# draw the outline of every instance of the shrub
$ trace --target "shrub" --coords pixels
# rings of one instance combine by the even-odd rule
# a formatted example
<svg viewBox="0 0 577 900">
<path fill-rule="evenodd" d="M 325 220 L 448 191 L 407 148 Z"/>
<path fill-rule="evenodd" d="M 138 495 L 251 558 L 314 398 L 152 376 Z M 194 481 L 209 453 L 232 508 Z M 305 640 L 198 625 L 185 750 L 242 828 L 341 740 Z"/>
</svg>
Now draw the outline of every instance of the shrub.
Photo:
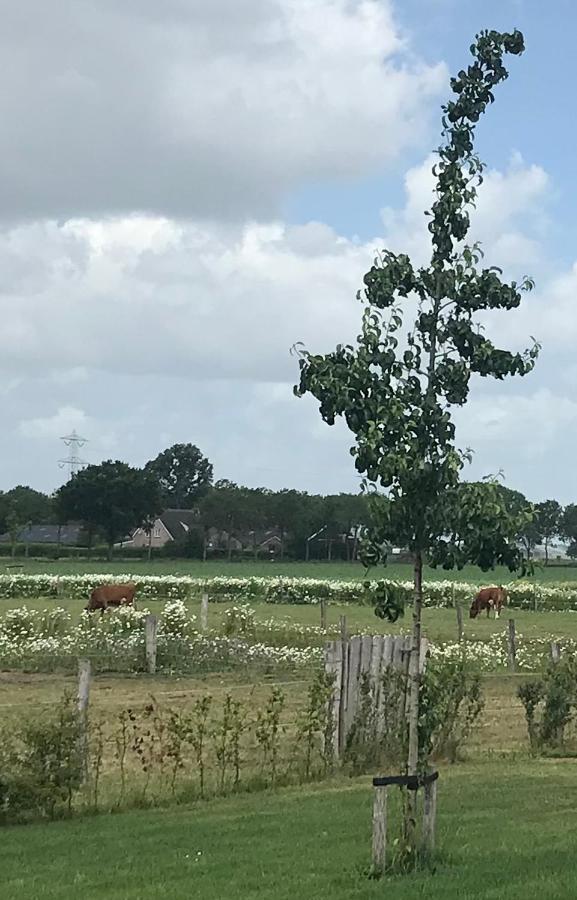
<svg viewBox="0 0 577 900">
<path fill-rule="evenodd" d="M 519 686 L 518 695 L 525 709 L 529 740 L 532 750 L 544 752 L 548 750 L 559 749 L 564 746 L 566 729 L 577 709 L 577 663 L 574 657 L 566 656 L 556 663 L 551 663 L 543 679 L 539 681 L 528 682 Z"/>
</svg>

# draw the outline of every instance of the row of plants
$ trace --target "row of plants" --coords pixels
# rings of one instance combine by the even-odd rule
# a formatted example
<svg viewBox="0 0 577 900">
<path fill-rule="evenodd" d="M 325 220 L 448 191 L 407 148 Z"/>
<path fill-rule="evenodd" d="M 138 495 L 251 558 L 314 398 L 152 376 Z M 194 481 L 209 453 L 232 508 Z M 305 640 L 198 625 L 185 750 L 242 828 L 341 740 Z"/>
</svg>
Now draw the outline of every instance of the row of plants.
<svg viewBox="0 0 577 900">
<path fill-rule="evenodd" d="M 66 575 L 59 576 L 18 574 L 12 575 L 0 575 L 0 599 L 69 596 L 87 597 L 93 588 L 105 583 L 125 583 L 131 581 L 138 585 L 137 598 L 144 601 L 197 598 L 204 592 L 208 593 L 210 602 L 262 602 L 274 604 L 317 604 L 324 600 L 336 603 L 363 603 L 372 604 L 375 594 L 382 591 L 384 587 L 402 602 L 411 602 L 414 588 L 411 582 L 386 579 L 358 581 L 281 577 L 233 577 L 219 576 L 205 579 L 188 576 L 145 576 L 126 573 L 118 575 L 104 574 Z M 506 585 L 509 605 L 515 608 L 560 610 L 567 609 L 577 610 L 577 582 L 563 582 L 545 585 L 526 581 L 512 581 Z M 480 584 L 444 580 L 423 583 L 424 604 L 428 606 L 449 607 L 459 603 L 470 603 Z"/>
<path fill-rule="evenodd" d="M 98 671 L 137 672 L 146 671 L 145 621 L 149 611 L 124 607 L 100 617 L 84 613 L 75 621 L 67 609 L 56 607 L 40 611 L 22 606 L 7 611 L 0 619 L 0 668 L 34 671 L 76 671 L 78 657 L 89 657 Z M 157 671 L 164 673 L 196 673 L 227 670 L 248 667 L 269 670 L 302 668 L 315 664 L 322 658 L 321 646 L 311 646 L 303 641 L 298 647 L 279 639 L 268 645 L 263 639 L 269 633 L 265 629 L 260 636 L 229 628 L 225 622 L 220 630 L 204 634 L 197 631 L 196 620 L 182 600 L 167 601 L 159 619 L 157 654 Z"/>
<path fill-rule="evenodd" d="M 333 624 L 326 630 L 316 626 L 307 626 L 285 619 L 257 619 L 255 610 L 247 604 L 233 605 L 224 611 L 217 628 L 205 633 L 198 631 L 196 618 L 182 600 L 166 601 L 159 619 L 157 657 L 157 670 L 164 673 L 196 673 L 252 667 L 269 671 L 305 668 L 320 662 L 327 639 L 338 637 L 338 626 Z M 9 610 L 0 617 L 0 668 L 35 671 L 76 671 L 78 657 L 90 657 L 97 671 L 140 672 L 146 670 L 145 621 L 149 611 L 124 607 L 99 617 L 84 613 L 77 620 L 63 607 L 52 607 L 42 610 L 30 609 L 24 605 Z M 484 673 L 508 669 L 508 649 L 505 633 L 491 635 L 487 640 L 435 643 L 429 646 L 430 659 L 450 663 L 463 659 L 476 671 Z M 542 671 L 546 669 L 551 652 L 551 641 L 557 641 L 564 656 L 577 656 L 577 640 L 546 635 L 530 639 L 519 632 L 516 637 L 516 665 L 522 671 Z"/>
<path fill-rule="evenodd" d="M 322 779 L 338 771 L 353 774 L 370 771 L 379 763 L 401 766 L 406 740 L 406 718 L 393 701 L 393 688 L 399 697 L 406 689 L 406 677 L 389 670 L 383 674 L 378 694 L 387 696 L 386 709 L 396 711 L 384 718 L 377 714 L 376 685 L 364 684 L 358 713 L 350 733 L 343 759 L 334 759 L 333 679 L 317 666 L 302 704 L 292 708 L 282 687 L 275 684 L 259 702 L 229 692 L 219 697 L 203 692 L 188 706 L 163 706 L 152 697 L 144 706 L 119 709 L 107 715 L 97 709 L 85 721 L 79 716 L 73 699 L 65 697 L 59 705 L 17 723 L 6 721 L 0 731 L 0 818 L 5 822 L 24 821 L 39 817 L 52 818 L 77 811 L 108 811 L 134 805 L 144 806 L 212 797 Z M 462 660 L 457 663 L 433 663 L 425 675 L 422 688 L 425 712 L 422 722 L 426 755 L 455 757 L 481 710 L 478 675 L 470 674 Z"/>
</svg>

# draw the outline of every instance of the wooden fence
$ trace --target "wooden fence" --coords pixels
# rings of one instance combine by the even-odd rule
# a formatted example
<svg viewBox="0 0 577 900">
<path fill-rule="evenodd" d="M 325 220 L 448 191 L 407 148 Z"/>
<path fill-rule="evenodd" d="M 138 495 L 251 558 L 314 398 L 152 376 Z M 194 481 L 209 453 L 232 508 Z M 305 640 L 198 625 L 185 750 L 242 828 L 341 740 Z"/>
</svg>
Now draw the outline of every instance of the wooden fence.
<svg viewBox="0 0 577 900">
<path fill-rule="evenodd" d="M 368 678 L 377 714 L 377 722 L 381 717 L 380 713 L 388 703 L 384 677 L 388 669 L 406 675 L 400 713 L 404 715 L 407 704 L 408 679 L 411 651 L 411 636 L 375 635 L 356 636 L 349 638 L 345 633 L 340 640 L 328 642 L 325 651 L 325 671 L 334 677 L 334 688 L 332 701 L 334 730 L 333 745 L 336 757 L 341 757 L 358 710 L 363 679 Z M 421 671 L 425 664 L 428 643 L 426 639 L 421 640 Z"/>
</svg>

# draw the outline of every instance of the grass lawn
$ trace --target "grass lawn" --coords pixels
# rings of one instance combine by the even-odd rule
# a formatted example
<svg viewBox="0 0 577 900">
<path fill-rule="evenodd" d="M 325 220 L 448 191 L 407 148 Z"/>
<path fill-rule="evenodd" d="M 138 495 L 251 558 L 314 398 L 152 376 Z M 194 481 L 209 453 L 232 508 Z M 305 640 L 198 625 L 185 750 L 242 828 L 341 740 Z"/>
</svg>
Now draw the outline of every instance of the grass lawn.
<svg viewBox="0 0 577 900">
<path fill-rule="evenodd" d="M 125 573 L 167 575 L 188 575 L 198 577 L 233 576 L 238 577 L 261 576 L 274 576 L 307 577 L 327 579 L 359 580 L 365 578 L 365 571 L 359 563 L 334 562 L 276 562 L 265 561 L 257 563 L 247 561 L 228 563 L 224 561 L 203 563 L 199 561 L 169 560 L 147 562 L 142 560 L 98 561 L 61 561 L 16 559 L 16 563 L 23 564 L 23 573 L 40 574 Z M 514 578 L 508 570 L 501 568 L 489 573 L 483 573 L 477 567 L 467 566 L 460 572 L 425 568 L 424 580 L 452 580 L 476 583 L 507 583 Z M 577 581 L 577 568 L 570 566 L 552 566 L 539 570 L 535 577 L 538 582 Z M 371 571 L 371 577 L 383 577 L 395 579 L 412 580 L 412 565 L 391 563 L 387 566 Z M 10 571 L 11 559 L 4 559 L 0 565 L 0 572 Z"/>
<path fill-rule="evenodd" d="M 434 874 L 422 873 L 375 882 L 364 877 L 370 854 L 371 788 L 367 779 L 268 794 L 254 794 L 184 808 L 135 812 L 56 823 L 3 829 L 0 847 L 1 895 L 10 900 L 98 900 L 155 900 L 159 898 L 211 900 L 339 900 L 379 898 L 449 900 L 570 900 L 577 896 L 577 830 L 573 826 L 577 812 L 577 766 L 564 761 L 497 761 L 443 768 L 439 785 L 438 840 L 442 853 Z"/>
</svg>

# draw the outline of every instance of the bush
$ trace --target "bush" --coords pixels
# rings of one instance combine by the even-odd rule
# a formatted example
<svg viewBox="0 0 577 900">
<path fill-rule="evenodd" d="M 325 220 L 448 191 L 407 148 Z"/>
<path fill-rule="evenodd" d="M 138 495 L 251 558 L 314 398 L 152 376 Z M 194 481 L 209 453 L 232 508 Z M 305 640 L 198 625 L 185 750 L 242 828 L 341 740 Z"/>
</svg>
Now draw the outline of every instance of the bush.
<svg viewBox="0 0 577 900">
<path fill-rule="evenodd" d="M 64 812 L 70 813 L 74 797 L 81 788 L 84 774 L 84 762 L 81 728 L 74 702 L 71 698 L 65 698 L 56 709 L 26 722 L 18 732 L 2 739 L 2 754 L 0 758 L 0 796 L 2 816 L 7 820 L 15 820 L 32 815 L 53 818 Z"/>
<path fill-rule="evenodd" d="M 536 752 L 543 752 L 560 749 L 564 746 L 566 729 L 577 709 L 577 662 L 575 657 L 566 656 L 556 663 L 551 662 L 543 680 L 524 683 L 518 687 L 518 696 L 524 706 L 531 749 Z"/>
</svg>

